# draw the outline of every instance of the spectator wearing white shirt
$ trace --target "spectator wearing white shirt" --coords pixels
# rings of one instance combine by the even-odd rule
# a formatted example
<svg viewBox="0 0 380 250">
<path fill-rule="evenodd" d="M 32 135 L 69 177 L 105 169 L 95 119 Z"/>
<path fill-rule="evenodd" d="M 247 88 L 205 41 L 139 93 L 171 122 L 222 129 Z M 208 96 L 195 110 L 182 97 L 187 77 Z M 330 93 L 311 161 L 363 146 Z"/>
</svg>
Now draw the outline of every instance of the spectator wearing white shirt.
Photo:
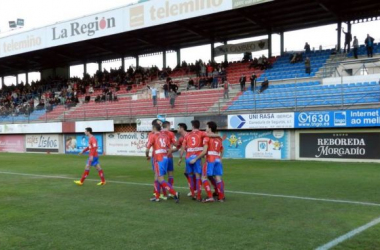
<svg viewBox="0 0 380 250">
<path fill-rule="evenodd" d="M 153 87 L 147 86 L 150 91 L 151 91 L 153 102 L 153 103 L 154 108 L 157 104 L 157 89 Z"/>
</svg>

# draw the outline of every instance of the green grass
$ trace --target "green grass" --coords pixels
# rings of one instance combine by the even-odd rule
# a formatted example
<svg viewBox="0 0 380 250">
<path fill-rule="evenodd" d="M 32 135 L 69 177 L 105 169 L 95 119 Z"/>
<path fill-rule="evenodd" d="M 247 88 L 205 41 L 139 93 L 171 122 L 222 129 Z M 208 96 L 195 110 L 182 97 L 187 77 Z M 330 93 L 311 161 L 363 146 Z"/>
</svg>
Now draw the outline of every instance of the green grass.
<svg viewBox="0 0 380 250">
<path fill-rule="evenodd" d="M 86 157 L 62 155 L 0 154 L 0 172 L 24 173 L 38 176 L 15 175 L 0 173 L 0 249 L 220 249 L 314 249 L 354 229 L 380 217 L 380 206 L 371 206 L 264 196 L 249 194 L 226 193 L 227 203 L 202 204 L 192 201 L 186 197 L 188 189 L 178 188 L 183 194 L 180 204 L 176 204 L 171 200 L 159 203 L 152 203 L 148 201 L 152 193 L 152 186 L 135 184 L 152 184 L 152 174 L 150 166 L 144 158 L 132 157 L 101 157 L 101 162 L 108 184 L 102 188 L 95 185 L 99 179 L 94 169 L 83 187 L 75 186 L 72 180 L 80 178 Z M 292 162 L 237 160 L 225 160 L 225 190 L 340 200 L 380 203 L 380 166 L 376 164 L 323 163 L 315 162 Z M 380 224 L 339 245 L 334 249 L 380 249 Z M 187 187 L 181 166 L 176 168 L 175 187 Z M 60 176 L 68 179 L 46 178 L 41 176 Z"/>
</svg>

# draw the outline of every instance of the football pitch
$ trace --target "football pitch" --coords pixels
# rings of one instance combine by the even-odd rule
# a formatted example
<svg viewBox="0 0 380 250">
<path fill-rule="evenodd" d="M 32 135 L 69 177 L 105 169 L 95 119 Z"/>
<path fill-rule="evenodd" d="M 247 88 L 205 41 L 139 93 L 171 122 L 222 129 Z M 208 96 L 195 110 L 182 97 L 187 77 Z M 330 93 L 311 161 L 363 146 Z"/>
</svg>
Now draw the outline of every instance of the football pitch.
<svg viewBox="0 0 380 250">
<path fill-rule="evenodd" d="M 22 154 L 0 154 L 0 249 L 210 249 L 359 249 L 380 249 L 380 164 L 277 161 L 224 160 L 226 203 L 200 203 L 187 198 L 188 188 L 183 172 L 184 166 L 175 168 L 175 187 L 182 195 L 179 205 L 172 200 L 151 203 L 153 176 L 150 165 L 144 158 L 104 156 L 100 158 L 107 182 L 106 186 L 95 186 L 99 179 L 95 169 L 91 170 L 90 175 L 83 186 L 77 186 L 72 182 L 79 179 L 84 170 L 85 156 Z"/>
</svg>

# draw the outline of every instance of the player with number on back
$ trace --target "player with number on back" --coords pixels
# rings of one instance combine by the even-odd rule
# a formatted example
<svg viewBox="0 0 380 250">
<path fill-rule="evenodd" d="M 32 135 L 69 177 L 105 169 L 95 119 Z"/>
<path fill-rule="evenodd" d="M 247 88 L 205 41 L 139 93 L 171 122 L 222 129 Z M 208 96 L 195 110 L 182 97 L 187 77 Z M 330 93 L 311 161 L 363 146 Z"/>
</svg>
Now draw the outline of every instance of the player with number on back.
<svg viewBox="0 0 380 250">
<path fill-rule="evenodd" d="M 100 186 L 106 184 L 103 171 L 99 163 L 99 158 L 97 150 L 98 148 L 98 144 L 97 140 L 93 135 L 92 128 L 89 127 L 85 129 L 85 134 L 89 139 L 89 145 L 78 155 L 81 155 L 86 152 L 89 151 L 89 157 L 87 163 L 85 167 L 85 170 L 80 181 L 74 181 L 77 185 L 82 186 L 85 180 L 89 174 L 90 168 L 91 166 L 96 168 L 101 179 L 101 183 L 96 184 Z"/>
<path fill-rule="evenodd" d="M 170 122 L 166 121 L 164 122 L 163 123 L 163 127 L 162 132 L 168 136 L 170 142 L 170 146 L 168 146 L 172 149 L 176 144 L 176 138 L 175 134 L 171 131 L 170 130 Z M 168 182 L 172 187 L 174 184 L 174 171 L 173 154 L 171 153 L 169 154 L 168 155 L 168 163 L 167 172 L 168 178 Z M 169 194 L 170 196 L 172 195 L 170 194 Z"/>
<path fill-rule="evenodd" d="M 223 171 L 222 159 L 223 153 L 223 140 L 219 137 L 217 138 L 205 137 L 203 141 L 203 152 L 189 163 L 194 163 L 198 160 L 207 155 L 206 161 L 202 169 L 202 182 L 205 190 L 207 194 L 208 198 L 203 200 L 203 202 L 214 202 L 213 193 L 212 195 L 210 184 L 207 177 L 211 177 L 215 176 L 216 180 L 216 184 L 218 193 L 218 201 L 223 202 L 225 201 L 224 190 L 224 183 L 222 179 Z M 211 121 L 207 123 L 207 130 L 208 135 L 216 135 L 217 129 L 217 124 Z"/>
<path fill-rule="evenodd" d="M 171 185 L 170 185 L 164 180 L 164 176 L 165 176 L 167 172 L 168 154 L 171 154 L 172 149 L 170 147 L 171 143 L 168 137 L 165 133 L 161 132 L 161 126 L 157 123 L 152 126 L 154 134 L 149 140 L 147 145 L 146 154 L 147 159 L 150 160 L 149 153 L 151 147 L 153 147 L 154 157 L 154 166 L 155 178 L 159 182 L 155 182 L 155 197 L 150 200 L 153 201 L 160 202 L 160 189 L 159 184 L 171 194 L 172 194 L 177 204 L 179 201 L 179 193 L 174 190 Z"/>
</svg>

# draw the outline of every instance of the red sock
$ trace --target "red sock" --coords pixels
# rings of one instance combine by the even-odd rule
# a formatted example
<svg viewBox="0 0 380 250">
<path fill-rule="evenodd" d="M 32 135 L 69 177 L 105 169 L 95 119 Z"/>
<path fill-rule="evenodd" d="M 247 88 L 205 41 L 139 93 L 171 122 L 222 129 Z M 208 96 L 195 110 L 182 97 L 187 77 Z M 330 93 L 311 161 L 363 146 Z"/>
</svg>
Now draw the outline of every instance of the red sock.
<svg viewBox="0 0 380 250">
<path fill-rule="evenodd" d="M 219 200 L 224 199 L 224 182 L 222 181 L 220 182 L 218 182 L 217 185 L 219 196 L 218 195 Z"/>
<path fill-rule="evenodd" d="M 163 195 L 166 197 L 167 197 L 167 191 L 160 183 L 160 190 L 161 190 Z"/>
<path fill-rule="evenodd" d="M 174 184 L 174 177 L 173 176 L 169 176 L 168 178 L 168 182 L 173 188 Z"/>
<path fill-rule="evenodd" d="M 101 179 L 101 182 L 105 182 L 104 173 L 102 169 L 99 171 L 98 172 L 98 173 Z"/>
<path fill-rule="evenodd" d="M 211 190 L 210 184 L 208 180 L 204 180 L 203 183 L 204 188 L 207 194 L 208 198 L 213 198 L 213 196 Z"/>
<path fill-rule="evenodd" d="M 212 187 L 213 185 L 214 191 L 215 192 L 217 193 L 217 186 L 215 178 L 213 176 L 209 176 L 208 178 L 211 183 Z"/>
<path fill-rule="evenodd" d="M 89 171 L 91 170 L 85 170 L 80 181 L 82 183 L 83 183 L 89 174 Z"/>
<path fill-rule="evenodd" d="M 173 194 L 171 195 L 176 195 L 176 191 L 170 186 L 165 182 L 167 181 L 162 181 L 161 184 L 163 187 L 164 188 L 169 191 L 169 193 Z"/>
<path fill-rule="evenodd" d="M 155 181 L 154 184 L 154 190 L 155 198 L 158 199 L 159 199 L 160 195 L 160 185 L 158 181 Z"/>
</svg>

